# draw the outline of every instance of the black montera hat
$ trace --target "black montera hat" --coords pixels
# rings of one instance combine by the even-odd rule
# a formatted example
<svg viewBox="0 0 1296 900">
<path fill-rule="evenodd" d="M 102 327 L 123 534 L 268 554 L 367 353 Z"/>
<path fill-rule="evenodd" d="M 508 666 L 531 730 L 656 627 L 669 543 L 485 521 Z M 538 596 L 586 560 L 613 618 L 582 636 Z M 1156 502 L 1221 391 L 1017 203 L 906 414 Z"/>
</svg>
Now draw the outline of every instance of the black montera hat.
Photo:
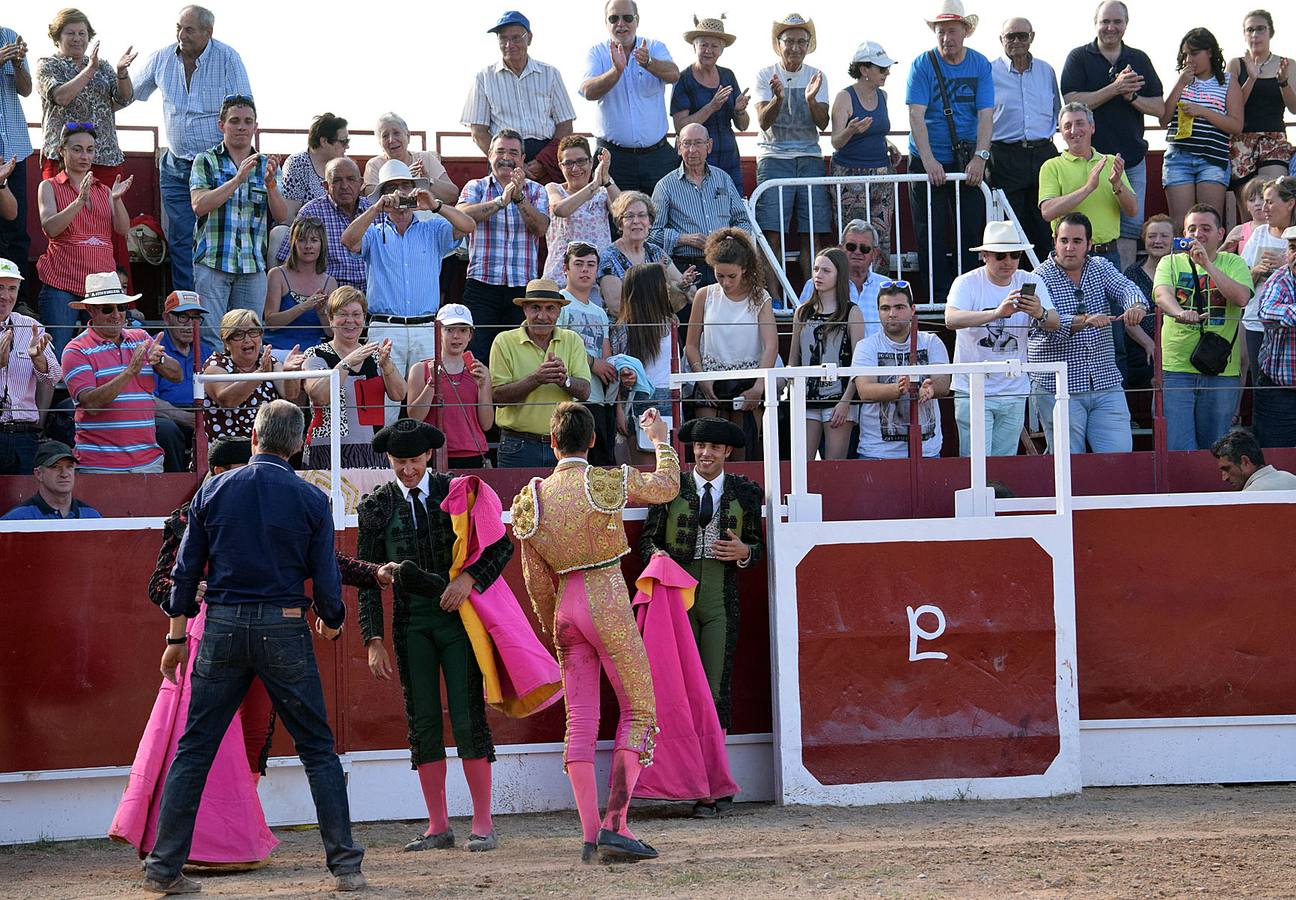
<svg viewBox="0 0 1296 900">
<path fill-rule="evenodd" d="M 679 438 L 682 443 L 690 443 L 705 442 L 740 447 L 746 446 L 745 436 L 742 428 L 728 420 L 716 417 L 705 417 L 691 420 L 685 423 L 679 431 Z"/>
<path fill-rule="evenodd" d="M 371 445 L 375 453 L 386 454 L 400 458 L 410 458 L 418 456 L 430 450 L 436 450 L 444 444 L 444 435 L 440 430 L 428 424 L 404 417 L 380 430 L 373 437 Z"/>
<path fill-rule="evenodd" d="M 209 468 L 214 469 L 218 467 L 224 468 L 249 464 L 252 455 L 251 440 L 246 438 L 236 438 L 222 437 L 213 442 L 209 447 L 208 458 Z"/>
</svg>

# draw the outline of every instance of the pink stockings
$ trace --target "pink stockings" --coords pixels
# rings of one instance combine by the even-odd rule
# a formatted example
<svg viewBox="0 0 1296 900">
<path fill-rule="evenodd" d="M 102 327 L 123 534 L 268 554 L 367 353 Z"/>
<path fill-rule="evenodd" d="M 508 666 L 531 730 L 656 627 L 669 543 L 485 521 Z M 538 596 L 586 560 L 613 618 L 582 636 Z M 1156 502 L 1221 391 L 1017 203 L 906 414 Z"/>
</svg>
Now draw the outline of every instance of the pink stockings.
<svg viewBox="0 0 1296 900">
<path fill-rule="evenodd" d="M 491 764 L 485 757 L 462 760 L 465 778 L 468 784 L 473 806 L 472 834 L 484 837 L 491 833 L 493 826 L 490 809 L 491 801 Z M 439 834 L 449 829 L 446 795 L 446 759 L 422 764 L 416 767 L 429 815 L 429 825 L 426 834 Z"/>
<path fill-rule="evenodd" d="M 614 750 L 611 784 L 606 813 L 600 824 L 594 764 L 589 762 L 569 762 L 567 768 L 582 827 L 583 840 L 588 843 L 595 843 L 600 826 L 632 839 L 636 838 L 628 826 L 628 806 L 642 766 L 637 752 L 632 750 Z"/>
</svg>

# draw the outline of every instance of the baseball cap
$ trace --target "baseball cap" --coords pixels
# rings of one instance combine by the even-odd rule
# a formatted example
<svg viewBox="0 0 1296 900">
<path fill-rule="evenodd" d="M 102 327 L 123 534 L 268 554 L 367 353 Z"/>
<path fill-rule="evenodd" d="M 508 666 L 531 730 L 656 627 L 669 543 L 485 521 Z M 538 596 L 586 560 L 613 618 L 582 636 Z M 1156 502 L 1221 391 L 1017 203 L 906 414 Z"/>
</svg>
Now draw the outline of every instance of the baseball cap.
<svg viewBox="0 0 1296 900">
<path fill-rule="evenodd" d="M 497 33 L 506 26 L 513 25 L 521 25 L 526 31 L 531 32 L 531 27 L 528 18 L 520 12 L 515 10 L 505 11 L 495 25 L 488 29 L 488 33 Z"/>
<path fill-rule="evenodd" d="M 207 312 L 201 304 L 200 297 L 197 292 L 186 290 L 176 290 L 167 296 L 164 306 L 164 313 L 197 312 L 203 313 Z"/>
<path fill-rule="evenodd" d="M 457 303 L 443 305 L 437 314 L 437 320 L 442 326 L 459 325 L 465 325 L 471 328 L 475 328 L 471 312 L 465 305 Z"/>
<path fill-rule="evenodd" d="M 852 58 L 852 63 L 868 63 L 880 68 L 889 68 L 896 63 L 876 41 L 866 41 L 859 45 Z"/>
<path fill-rule="evenodd" d="M 17 264 L 8 259 L 0 258 L 0 278 L 10 278 L 20 280 L 24 280 L 20 269 Z"/>
<path fill-rule="evenodd" d="M 57 441 L 46 441 L 39 446 L 35 454 L 35 466 L 39 468 L 49 466 L 65 458 L 75 460 L 75 456 L 71 448 L 67 445 Z"/>
</svg>

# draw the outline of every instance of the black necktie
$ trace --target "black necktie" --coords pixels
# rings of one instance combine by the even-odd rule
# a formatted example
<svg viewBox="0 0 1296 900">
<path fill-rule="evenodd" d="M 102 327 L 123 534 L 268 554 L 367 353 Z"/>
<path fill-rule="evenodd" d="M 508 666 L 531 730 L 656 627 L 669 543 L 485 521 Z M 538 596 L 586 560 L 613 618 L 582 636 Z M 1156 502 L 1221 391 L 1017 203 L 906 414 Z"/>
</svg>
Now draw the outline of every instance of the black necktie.
<svg viewBox="0 0 1296 900">
<path fill-rule="evenodd" d="M 422 533 L 428 533 L 429 527 L 426 508 L 423 502 L 420 498 L 421 491 L 418 487 L 410 488 L 410 496 L 413 508 L 416 527 L 416 530 Z"/>
<path fill-rule="evenodd" d="M 708 526 L 712 519 L 714 514 L 714 505 L 712 492 L 713 484 L 707 481 L 704 486 L 704 494 L 700 504 L 699 517 L 699 527 L 704 529 Z"/>
</svg>

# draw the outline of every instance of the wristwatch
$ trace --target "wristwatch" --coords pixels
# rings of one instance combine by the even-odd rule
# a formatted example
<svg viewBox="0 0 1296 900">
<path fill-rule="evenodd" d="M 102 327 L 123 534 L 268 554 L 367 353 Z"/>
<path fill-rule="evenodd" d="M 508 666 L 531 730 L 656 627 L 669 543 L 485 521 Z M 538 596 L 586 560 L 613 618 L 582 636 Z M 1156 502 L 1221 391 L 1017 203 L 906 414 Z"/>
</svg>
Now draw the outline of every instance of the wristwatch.
<svg viewBox="0 0 1296 900">
<path fill-rule="evenodd" d="M 990 151 L 982 149 L 980 150 L 976 150 L 974 155 L 979 158 L 985 162 L 989 161 L 991 157 Z"/>
<path fill-rule="evenodd" d="M 564 388 L 570 390 L 572 383 L 572 379 L 570 375 L 567 375 L 564 382 Z"/>
<path fill-rule="evenodd" d="M 172 646 L 184 644 L 187 642 L 187 636 L 173 637 L 169 633 L 166 637 L 166 643 L 168 646 Z"/>
</svg>

